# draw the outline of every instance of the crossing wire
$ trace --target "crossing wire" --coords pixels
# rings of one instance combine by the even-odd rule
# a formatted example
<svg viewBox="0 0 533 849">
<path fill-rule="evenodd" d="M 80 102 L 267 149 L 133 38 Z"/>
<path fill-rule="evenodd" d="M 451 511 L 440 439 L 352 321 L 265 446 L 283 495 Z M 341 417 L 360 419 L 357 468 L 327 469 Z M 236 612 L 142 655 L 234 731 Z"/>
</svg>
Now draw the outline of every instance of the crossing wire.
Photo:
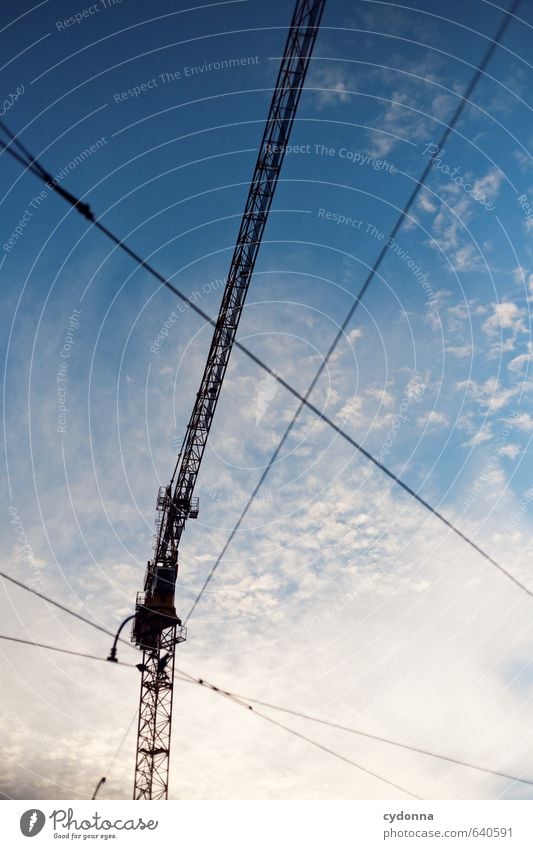
<svg viewBox="0 0 533 849">
<path fill-rule="evenodd" d="M 255 714 L 276 726 L 320 749 L 334 757 L 378 779 L 415 798 L 420 798 L 403 787 L 366 768 L 343 755 L 306 736 L 259 712 L 254 710 Z M 3 635 L 0 635 L 1 639 L 68 654 L 98 660 L 105 660 L 99 657 L 80 653 L 61 648 Z M 109 774 L 122 748 L 137 714 L 136 712 L 122 737 L 108 769 L 105 778 Z M 235 703 L 247 708 L 248 707 L 236 697 L 214 687 L 210 687 Z M 185 673 L 187 683 L 197 683 L 194 681 L 190 682 L 190 676 Z M 134 666 L 130 664 L 121 664 L 128 666 Z M 92 623 L 97 627 L 96 623 Z"/>
<path fill-rule="evenodd" d="M 107 659 L 100 656 L 84 653 L 64 648 L 11 636 L 0 634 L 0 640 L 3 640 L 40 648 L 47 650 L 66 654 L 88 659 L 107 662 Z M 134 664 L 125 663 L 118 660 L 119 665 L 134 668 L 136 668 Z M 94 627 L 99 627 L 95 624 L 94 622 Z"/>
<path fill-rule="evenodd" d="M 115 752 L 107 770 L 103 777 L 103 782 L 101 783 L 106 783 L 112 770 L 114 765 L 117 760 L 120 753 L 124 745 L 132 727 L 138 715 L 138 711 L 136 710 L 132 717 L 128 726 L 123 734 L 121 738 L 118 746 Z"/>
<path fill-rule="evenodd" d="M 404 793 L 417 800 L 423 799 L 404 787 L 371 770 L 300 732 L 257 710 L 234 694 L 209 684 L 202 679 L 197 679 L 182 670 L 176 670 L 188 679 L 188 683 L 193 683 L 205 686 L 237 705 L 251 712 L 256 716 L 319 749 L 353 767 Z"/>
<path fill-rule="evenodd" d="M 482 557 L 530 597 L 533 598 L 533 592 L 458 528 L 375 457 L 311 402 L 307 394 L 303 395 L 242 343 L 236 340 L 234 345 L 258 366 L 267 373 L 315 415 L 412 497 L 425 509 L 444 524 Z M 207 323 L 214 327 L 216 322 L 163 275 L 98 220 L 87 206 L 57 184 L 46 170 L 39 165 L 37 159 L 27 152 L 26 162 L 13 148 L 14 141 L 18 139 L 7 128 L 4 121 L 0 125 L 9 136 L 9 142 L 0 142 L 4 150 L 20 161 L 51 189 L 56 191 L 107 237 L 159 282 L 186 304 Z M 494 39 L 464 95 L 458 110 L 460 114 L 506 28 L 521 0 L 514 0 L 499 28 Z M 212 568 L 189 613 L 189 618 L 220 562 L 220 556 Z M 375 265 L 381 262 L 388 247 L 385 243 Z M 458 114 L 447 127 L 446 138 L 458 119 Z M 354 312 L 357 307 L 361 297 L 361 291 L 351 307 Z M 391 232 L 396 232 L 405 216 L 401 217 Z M 367 288 L 376 271 L 364 282 Z M 413 192 L 419 192 L 421 185 L 420 180 Z M 429 161 L 425 168 L 426 177 L 430 169 Z M 408 200 L 411 206 L 416 194 Z M 228 548 L 226 543 L 222 553 Z M 230 542 L 234 535 L 232 531 Z"/>
<path fill-rule="evenodd" d="M 490 768 L 480 766 L 473 763 L 418 747 L 366 732 L 328 720 L 268 702 L 246 696 L 241 696 L 220 688 L 203 679 L 193 679 L 188 682 L 195 683 L 214 691 L 233 697 L 247 704 L 249 710 L 255 710 L 250 703 L 292 715 L 299 718 L 317 723 L 389 745 L 468 768 L 499 777 L 533 786 L 533 780 L 517 776 Z M 183 675 L 189 675 L 182 670 L 178 670 Z"/>
<path fill-rule="evenodd" d="M 2 571 L 0 571 L 0 576 L 6 580 L 29 592 L 72 616 L 104 633 L 109 636 L 113 637 L 115 636 L 113 632 L 67 607 L 61 603 L 54 600 L 37 590 L 31 587 Z"/>
<path fill-rule="evenodd" d="M 215 562 L 207 576 L 185 619 L 185 623 L 189 620 L 226 553 L 290 434 L 304 407 L 309 407 L 309 399 L 359 306 L 368 288 L 376 275 L 398 232 L 401 228 L 433 167 L 433 162 L 430 158 L 385 242 L 345 318 L 315 374 L 305 394 L 302 398 L 283 435 L 266 466 Z M 438 144 L 438 149 L 442 150 L 457 123 L 475 88 L 503 35 L 520 1 L 515 0 L 499 26 L 498 30 L 465 91 L 452 118 L 446 127 Z M 438 513 L 433 511 L 436 516 L 440 517 Z"/>
<path fill-rule="evenodd" d="M 304 396 L 300 395 L 283 381 L 267 366 L 254 356 L 253 360 L 275 378 L 300 400 L 300 404 L 243 512 L 203 586 L 187 617 L 189 619 L 207 586 L 286 440 L 303 408 L 307 407 L 320 416 L 323 421 L 330 426 L 407 492 L 529 595 L 533 595 L 527 588 L 444 517 L 409 487 L 340 429 L 309 402 L 309 397 L 324 370 L 383 260 L 391 243 L 409 212 L 433 165 L 429 161 L 356 298 L 351 308 Z M 176 288 L 107 228 L 95 219 L 88 205 L 81 202 L 55 182 L 15 137 L 11 137 L 26 156 L 26 160 L 9 146 L 0 141 L 0 146 L 33 172 L 69 202 L 95 226 L 138 263 L 174 292 L 181 300 L 185 301 L 211 325 L 215 323 Z M 241 706 L 254 711 L 256 715 L 319 748 L 415 798 L 420 798 L 404 788 L 355 763 L 300 733 L 255 710 L 236 696 L 208 684 L 213 689 Z M 520 0 L 515 0 L 470 84 L 451 122 L 447 127 L 439 144 L 439 149 L 443 146 L 460 116 L 467 102 Z M 98 660 L 103 658 L 1 635 L 0 638 L 43 648 Z M 39 593 L 34 593 L 81 620 L 111 635 L 107 630 Z M 339 727 L 332 723 L 254 700 L 259 704 L 293 714 L 309 720 Z M 432 753 L 371 735 L 363 735 L 428 755 Z M 442 756 L 447 760 L 476 769 L 480 767 Z M 3 577 L 26 589 L 31 589 L 2 572 Z M 112 761 L 112 766 L 122 746 L 130 727 L 131 722 Z M 495 771 L 490 772 L 508 778 L 514 777 Z M 237 343 L 239 348 L 250 355 L 245 347 Z M 357 734 L 362 732 L 342 727 Z M 200 678 L 197 683 L 205 685 Z"/>
<path fill-rule="evenodd" d="M 408 794 L 412 798 L 419 800 L 423 798 L 402 786 L 373 771 L 305 735 L 269 716 L 254 709 L 252 713 L 273 725 L 284 730 L 294 736 L 335 757 L 348 764 L 388 785 L 393 787 L 401 792 Z M 228 698 L 235 703 L 247 709 L 251 707 L 230 695 Z"/>
<path fill-rule="evenodd" d="M 247 696 L 243 696 L 221 688 L 202 678 L 196 678 L 186 671 L 177 668 L 175 678 L 185 683 L 198 685 L 204 688 L 220 694 L 234 701 L 262 718 L 270 719 L 256 710 L 253 705 L 257 705 L 285 713 L 305 720 L 310 721 L 409 751 L 499 777 L 533 786 L 533 781 L 497 770 L 477 765 L 473 763 L 373 734 L 295 710 Z M 0 634 L 0 639 L 52 651 L 89 659 L 108 662 L 105 658 L 37 642 Z M 135 713 L 123 736 L 104 777 L 108 777 L 116 761 L 137 714 Z M 137 665 L 117 661 L 120 665 L 131 668 L 138 668 Z M 100 629 L 96 623 L 86 620 L 88 624 Z M 76 615 L 73 611 L 63 608 L 72 615 Z M 335 756 L 344 757 L 335 752 Z M 287 730 L 293 731 L 283 726 Z"/>
</svg>

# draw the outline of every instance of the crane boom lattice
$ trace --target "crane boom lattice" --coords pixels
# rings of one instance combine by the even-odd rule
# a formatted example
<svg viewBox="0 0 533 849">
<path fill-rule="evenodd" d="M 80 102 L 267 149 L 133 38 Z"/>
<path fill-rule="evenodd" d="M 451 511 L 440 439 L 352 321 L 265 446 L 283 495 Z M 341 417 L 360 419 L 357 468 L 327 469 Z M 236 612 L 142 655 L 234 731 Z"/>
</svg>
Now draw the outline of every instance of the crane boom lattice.
<svg viewBox="0 0 533 849">
<path fill-rule="evenodd" d="M 132 640 L 143 649 L 142 675 L 138 729 L 134 799 L 168 799 L 168 780 L 173 693 L 174 647 L 186 637 L 185 630 L 176 612 L 174 599 L 178 565 L 178 548 L 186 520 L 198 516 L 198 503 L 193 494 L 202 459 L 267 220 L 326 0 L 297 0 L 252 179 L 204 372 L 173 477 L 169 485 L 160 489 L 157 502 L 156 540 L 153 559 L 148 564 L 143 592 L 138 594 Z"/>
</svg>

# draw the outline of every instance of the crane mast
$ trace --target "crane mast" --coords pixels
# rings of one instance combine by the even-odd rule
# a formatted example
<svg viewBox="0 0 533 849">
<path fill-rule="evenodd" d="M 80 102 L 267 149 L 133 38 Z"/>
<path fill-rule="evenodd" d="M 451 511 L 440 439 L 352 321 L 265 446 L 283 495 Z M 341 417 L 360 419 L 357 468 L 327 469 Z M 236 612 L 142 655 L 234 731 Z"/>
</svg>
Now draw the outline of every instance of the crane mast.
<svg viewBox="0 0 533 849">
<path fill-rule="evenodd" d="M 174 597 L 178 568 L 178 548 L 187 519 L 198 516 L 198 501 L 193 494 L 201 463 L 275 190 L 326 0 L 297 0 L 233 255 L 201 383 L 170 485 L 160 488 L 157 500 L 156 532 L 153 559 L 148 562 L 143 591 L 137 597 L 132 639 L 143 650 L 134 793 L 134 799 L 167 799 L 172 712 L 175 645 L 186 638 L 186 631 L 176 612 Z"/>
</svg>

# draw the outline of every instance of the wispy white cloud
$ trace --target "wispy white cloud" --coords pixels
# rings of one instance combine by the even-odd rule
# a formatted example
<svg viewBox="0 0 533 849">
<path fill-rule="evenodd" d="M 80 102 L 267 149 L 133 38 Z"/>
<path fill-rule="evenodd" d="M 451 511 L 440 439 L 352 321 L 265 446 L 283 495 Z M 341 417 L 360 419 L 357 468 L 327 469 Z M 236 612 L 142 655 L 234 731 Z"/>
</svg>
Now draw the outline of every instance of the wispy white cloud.
<svg viewBox="0 0 533 849">
<path fill-rule="evenodd" d="M 512 425 L 522 431 L 529 433 L 533 433 L 533 417 L 531 414 L 524 412 L 514 415 L 512 419 L 507 419 L 507 423 Z"/>
<path fill-rule="evenodd" d="M 499 452 L 500 454 L 513 460 L 520 454 L 521 449 L 519 445 L 514 443 L 506 444 L 499 448 Z"/>
<path fill-rule="evenodd" d="M 437 426 L 449 426 L 449 418 L 443 413 L 436 410 L 431 410 L 425 415 L 418 418 L 417 423 L 420 427 Z"/>
<path fill-rule="evenodd" d="M 528 369 L 531 359 L 531 343 L 528 343 L 529 350 L 528 353 L 519 355 L 510 361 L 507 366 L 508 370 L 515 373 L 520 374 L 524 373 L 525 370 Z"/>
<path fill-rule="evenodd" d="M 351 99 L 350 92 L 356 88 L 356 80 L 350 72 L 338 64 L 322 62 L 313 65 L 309 77 L 308 88 L 313 90 L 314 99 L 318 110 L 349 103 Z"/>
<path fill-rule="evenodd" d="M 492 412 L 501 410 L 508 405 L 511 400 L 519 394 L 521 390 L 521 386 L 515 386 L 505 387 L 498 378 L 494 377 L 488 379 L 482 383 L 478 383 L 472 379 L 457 382 L 457 389 L 462 390 L 466 390 L 469 397 L 478 402 L 481 408 L 485 412 L 490 411 Z"/>
<path fill-rule="evenodd" d="M 526 310 L 511 301 L 502 301 L 502 302 L 490 304 L 490 313 L 482 325 L 482 329 L 492 343 L 491 356 L 499 356 L 503 353 L 515 350 L 517 341 L 520 336 L 528 333 L 525 322 Z"/>
<path fill-rule="evenodd" d="M 475 198 L 482 198 L 488 201 L 494 201 L 497 197 L 505 176 L 499 168 L 494 167 L 489 169 L 485 175 L 476 179 L 473 184 L 473 194 Z"/>
<path fill-rule="evenodd" d="M 527 705 L 532 690 L 526 669 L 531 655 L 531 600 L 310 413 L 304 411 L 190 622 L 189 641 L 179 648 L 177 665 L 227 688 L 477 762 L 527 774 L 533 732 Z M 53 322 L 66 294 L 63 290 L 34 333 L 52 253 L 15 339 L 19 346 L 37 344 L 31 391 L 22 381 L 30 361 L 21 356 L 12 370 L 13 391 L 8 404 L 10 474 L 32 555 L 23 550 L 7 524 L 2 567 L 25 580 L 40 578 L 47 593 L 113 630 L 131 610 L 151 551 L 155 493 L 171 473 L 204 365 L 211 329 L 198 332 L 197 316 L 181 313 L 157 353 L 148 349 L 168 315 L 168 291 L 148 302 L 144 272 L 105 322 L 103 317 L 130 265 L 111 255 L 112 268 L 84 315 L 69 379 L 69 429 L 64 462 L 55 428 L 58 325 Z M 533 522 L 520 500 L 520 459 L 533 427 L 530 413 L 509 416 L 526 362 L 527 318 L 503 287 L 515 288 L 509 268 L 530 266 L 517 234 L 517 253 L 490 290 L 474 273 L 461 290 L 438 251 L 426 249 L 416 225 L 401 236 L 416 242 L 427 259 L 435 293 L 429 302 L 399 274 L 388 291 L 377 282 L 314 392 L 313 401 L 377 456 L 389 442 L 387 463 L 529 586 Z M 19 799 L 89 797 L 125 732 L 138 704 L 139 671 L 2 643 L 0 732 L 4 755 L 0 790 Z M 212 692 L 176 681 L 178 768 L 170 771 L 173 798 L 391 798 L 391 788 L 286 735 Z M 368 259 L 364 234 L 326 226 L 309 215 L 309 247 L 289 242 L 300 231 L 272 216 L 284 242 L 265 244 L 257 290 L 266 302 L 246 305 L 240 337 L 291 383 L 305 392 Z M 433 60 L 420 34 L 429 16 L 383 4 L 357 3 L 346 15 L 373 14 L 377 36 L 346 32 L 347 43 L 408 29 L 409 45 L 381 53 L 391 69 L 314 61 L 309 82 L 323 89 L 310 98 L 315 107 L 353 123 L 355 100 L 364 102 L 357 120 L 382 132 L 347 130 L 350 140 L 384 155 L 393 149 L 406 174 L 418 175 L 424 164 L 417 148 L 398 139 L 424 143 L 439 133 L 457 101 L 438 86 L 464 91 L 452 77 L 456 68 Z M 234 351 L 198 480 L 200 515 L 181 540 L 177 608 L 186 613 L 299 403 Z M 517 784 L 468 772 L 293 719 L 294 727 L 429 799 L 517 796 Z M 485 256 L 501 255 L 491 219 L 465 193 L 434 175 L 437 196 L 421 193 L 415 217 L 430 229 L 457 271 L 482 269 L 466 227 L 476 227 Z M 6 585 L 2 610 L 4 631 L 106 657 L 108 637 Z M 225 271 L 205 251 L 222 251 L 225 264 L 230 218 L 196 241 L 172 242 L 153 264 L 174 275 L 182 253 L 202 267 L 187 266 L 187 284 L 199 290 L 205 311 L 215 316 L 221 287 L 204 296 L 206 265 L 220 279 Z M 130 797 L 136 727 L 134 722 L 105 787 L 106 797 Z M 299 166 L 312 168 L 308 182 L 283 181 L 284 200 L 329 203 L 316 163 L 302 157 Z M 469 170 L 479 191 L 505 202 L 501 181 L 469 148 Z M 213 205 L 198 197 L 166 218 L 170 238 Z M 397 213 L 381 200 L 401 203 L 408 177 L 398 175 L 375 200 L 384 219 Z M 376 208 L 359 195 L 351 208 L 344 188 L 330 203 L 377 222 Z M 248 125 L 226 97 L 224 124 L 234 120 L 240 139 L 257 143 L 257 124 Z M 195 135 L 190 158 L 220 151 L 218 135 Z M 91 258 L 69 268 L 67 297 L 87 278 Z M 160 207 L 166 192 L 144 186 L 139 215 Z M 132 238 L 141 245 L 164 245 L 167 230 L 162 224 Z M 216 215 L 235 216 L 235 193 L 219 192 Z M 334 125 L 304 123 L 299 128 L 346 142 Z M 498 349 L 500 334 L 513 350 L 497 371 L 488 354 Z M 329 235 L 356 257 L 337 266 Z M 463 513 L 460 505 L 481 480 L 481 496 Z M 137 664 L 139 653 L 122 644 L 120 659 Z M 236 164 L 230 178 L 242 186 L 247 177 Z M 41 249 L 26 228 L 23 248 Z M 14 273 L 10 294 L 15 304 L 21 281 Z M 349 95 L 359 87 L 382 100 Z M 272 274 L 271 268 L 290 268 L 295 274 Z M 55 258 L 59 266 L 66 253 L 62 242 Z M 474 138 L 465 113 L 465 139 Z M 351 169 L 365 180 L 375 172 Z M 510 423 L 507 443 L 497 436 Z M 441 26 L 430 33 L 439 45 Z"/>
<path fill-rule="evenodd" d="M 522 173 L 527 174 L 533 172 L 533 158 L 531 155 L 527 155 L 522 149 L 518 149 L 514 151 L 513 156 L 516 161 L 517 162 Z"/>
<path fill-rule="evenodd" d="M 472 345 L 464 345 L 458 346 L 448 345 L 446 348 L 446 352 L 456 357 L 461 359 L 471 357 L 473 353 Z"/>
</svg>

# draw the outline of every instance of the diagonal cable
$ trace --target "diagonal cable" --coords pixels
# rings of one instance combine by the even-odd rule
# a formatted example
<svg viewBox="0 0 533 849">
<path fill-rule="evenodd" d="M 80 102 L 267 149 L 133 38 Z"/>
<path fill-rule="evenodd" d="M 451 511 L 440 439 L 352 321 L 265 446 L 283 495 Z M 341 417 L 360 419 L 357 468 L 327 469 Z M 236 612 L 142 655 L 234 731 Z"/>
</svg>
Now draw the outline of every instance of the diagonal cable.
<svg viewBox="0 0 533 849">
<path fill-rule="evenodd" d="M 0 634 L 0 640 L 3 640 L 40 648 L 45 650 L 59 652 L 64 654 L 73 655 L 78 657 L 101 661 L 108 663 L 107 659 L 103 657 L 51 645 L 2 634 Z M 114 661 L 120 665 L 135 668 L 137 667 L 133 664 L 126 663 L 119 661 Z"/>
<path fill-rule="evenodd" d="M 195 678 L 182 670 L 176 670 L 188 679 L 188 683 L 201 685 L 216 693 L 248 711 L 252 711 L 255 715 L 275 726 L 304 741 L 351 766 L 389 785 L 402 793 L 406 793 L 414 799 L 421 799 L 421 797 L 374 771 L 365 767 L 328 747 L 290 727 L 257 710 L 251 705 L 246 703 L 241 697 L 213 685 L 201 678 Z"/>
<path fill-rule="evenodd" d="M 242 343 L 235 339 L 235 345 L 252 361 L 274 379 L 309 410 L 337 433 L 433 515 L 442 522 L 466 543 L 529 596 L 533 598 L 533 592 L 440 513 L 336 424 L 309 400 L 308 393 L 304 396 Z M 195 303 L 176 287 L 162 274 L 92 215 L 90 208 L 54 182 L 49 183 L 41 176 L 50 188 L 57 192 L 98 229 L 133 259 L 162 285 L 171 291 L 209 324 L 215 328 L 216 322 Z M 459 107 L 443 136 L 444 141 L 448 138 L 493 52 L 504 32 L 512 15 L 521 1 L 514 0 L 499 28 L 478 69 L 467 89 Z M 189 613 L 190 616 L 220 563 L 220 556 L 212 568 L 202 588 Z M 421 186 L 420 182 L 415 188 L 408 202 L 410 208 Z M 374 269 L 378 267 L 386 253 L 386 243 L 376 261 Z M 364 292 L 360 292 L 351 309 L 350 319 L 355 311 Z M 250 504 L 268 472 L 268 465 L 250 501 Z M 404 213 L 390 233 L 396 233 L 405 217 Z M 375 273 L 373 269 L 364 284 L 365 292 Z M 32 163 L 37 163 L 38 167 L 48 178 L 52 179 L 38 163 L 32 156 Z M 15 155 L 11 147 L 3 144 L 5 152 Z M 422 176 L 425 179 L 431 167 L 429 161 Z M 239 521 L 239 526 L 250 505 L 247 504 Z M 39 172 L 34 170 L 35 175 L 40 176 Z M 222 556 L 226 552 L 226 544 Z M 234 535 L 232 531 L 230 542 Z"/>
<path fill-rule="evenodd" d="M 292 715 L 298 718 L 313 722 L 406 750 L 513 781 L 533 785 L 533 780 L 517 776 L 497 770 L 477 765 L 470 762 L 397 741 L 337 723 L 323 718 L 310 715 L 282 706 L 250 697 L 239 695 L 219 687 L 203 679 L 193 677 L 190 673 L 177 669 L 175 679 L 190 684 L 195 684 L 227 697 L 263 718 L 271 720 L 257 711 L 252 705 L 257 705 Z M 105 658 L 98 656 L 2 634 L 0 634 L 0 640 L 8 641 L 83 658 L 100 661 L 108 662 Z M 117 759 L 137 714 L 137 711 L 132 718 L 124 734 L 108 768 L 105 777 L 107 778 Z M 136 665 L 118 661 L 119 665 L 137 669 Z M 335 752 L 335 756 L 344 757 Z"/>
<path fill-rule="evenodd" d="M 325 368 L 328 364 L 361 302 L 364 295 L 377 273 L 389 249 L 402 225 L 407 217 L 433 166 L 433 162 L 430 158 L 396 221 L 345 318 L 303 397 L 275 450 L 262 473 L 249 499 L 245 505 L 224 546 L 207 576 L 185 620 L 190 618 L 241 525 L 292 430 L 303 409 L 309 406 L 308 401 Z M 521 0 L 515 0 L 505 15 L 492 42 L 488 48 L 479 66 L 466 89 L 454 114 L 444 131 L 438 144 L 439 151 L 443 148 L 461 116 L 474 90 L 508 25 L 514 12 Z"/>
<path fill-rule="evenodd" d="M 116 636 L 112 631 L 76 612 L 61 603 L 54 600 L 44 594 L 2 571 L 0 571 L 0 577 L 12 583 L 38 597 L 51 605 L 56 607 L 83 622 L 89 625 L 111 637 Z M 133 648 L 129 641 L 119 638 L 121 642 Z"/>
<path fill-rule="evenodd" d="M 335 751 L 315 740 L 282 723 L 263 713 L 258 711 L 239 697 L 229 692 L 209 684 L 202 679 L 195 679 L 187 673 L 182 673 L 190 679 L 190 683 L 196 683 L 207 687 L 235 704 L 236 704 L 273 725 L 327 753 L 349 765 L 373 777 L 418 800 L 422 798 L 398 784 L 371 770 Z"/>
<path fill-rule="evenodd" d="M 245 696 L 236 696 L 243 701 L 292 715 L 296 717 L 350 733 L 372 740 L 409 751 L 444 761 L 499 777 L 533 786 L 533 780 L 509 774 L 495 769 L 484 767 L 453 757 L 394 740 L 347 726 L 328 720 L 278 705 Z M 202 679 L 196 679 L 196 683 L 215 691 L 220 689 Z M 234 697 L 236 694 L 226 692 Z"/>
</svg>

